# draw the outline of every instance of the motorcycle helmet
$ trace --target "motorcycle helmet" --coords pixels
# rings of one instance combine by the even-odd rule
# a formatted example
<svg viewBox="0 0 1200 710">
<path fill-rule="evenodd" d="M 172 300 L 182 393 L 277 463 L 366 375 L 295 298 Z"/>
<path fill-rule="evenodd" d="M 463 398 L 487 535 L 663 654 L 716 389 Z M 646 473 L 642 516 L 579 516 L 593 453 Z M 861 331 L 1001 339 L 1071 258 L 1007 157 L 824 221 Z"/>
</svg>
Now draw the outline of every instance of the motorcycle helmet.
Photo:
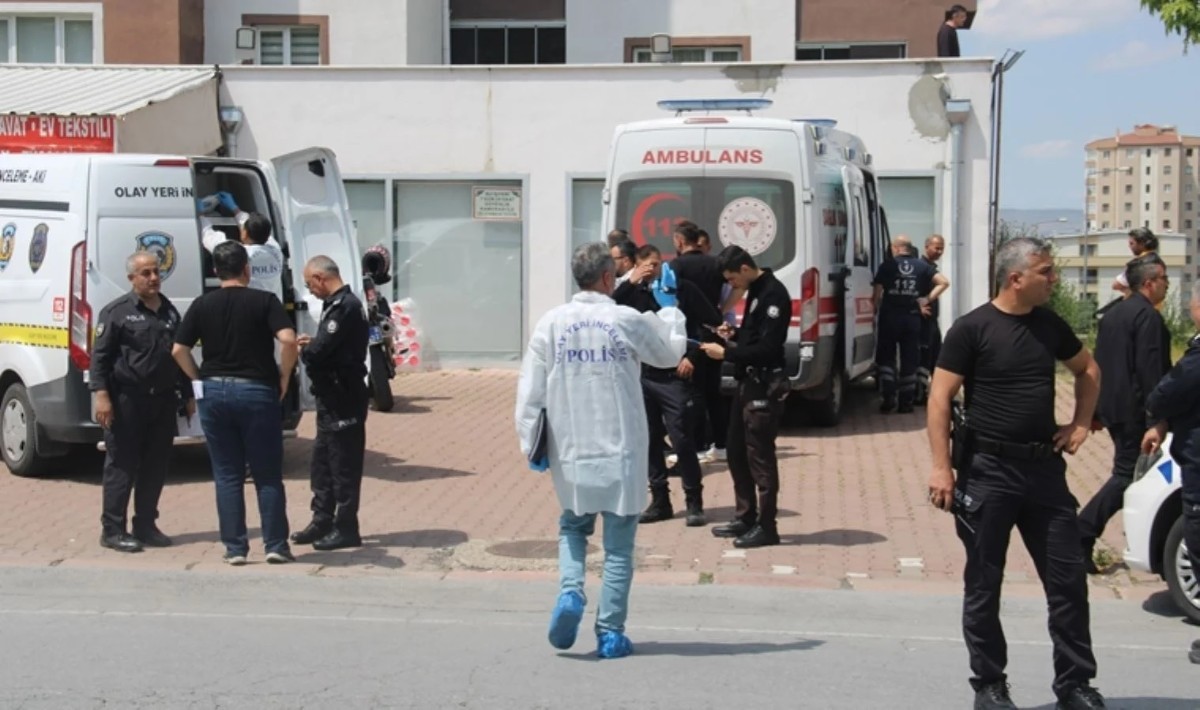
<svg viewBox="0 0 1200 710">
<path fill-rule="evenodd" d="M 376 285 L 383 285 L 391 280 L 391 257 L 387 249 L 382 245 L 376 245 L 367 249 L 362 258 L 362 270 L 365 275 L 370 276 Z"/>
</svg>

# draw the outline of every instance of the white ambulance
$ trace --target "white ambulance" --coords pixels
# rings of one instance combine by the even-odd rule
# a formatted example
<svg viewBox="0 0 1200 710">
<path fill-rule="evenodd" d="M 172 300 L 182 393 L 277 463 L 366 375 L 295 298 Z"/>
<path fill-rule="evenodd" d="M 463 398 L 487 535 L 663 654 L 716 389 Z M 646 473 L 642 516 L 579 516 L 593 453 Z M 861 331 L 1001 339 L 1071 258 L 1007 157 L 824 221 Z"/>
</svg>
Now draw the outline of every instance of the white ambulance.
<svg viewBox="0 0 1200 710">
<path fill-rule="evenodd" d="M 673 253 L 673 225 L 687 218 L 711 234 L 714 254 L 727 245 L 743 246 L 761 267 L 769 267 L 793 295 L 793 318 L 786 348 L 786 366 L 794 394 L 790 401 L 800 400 L 814 423 L 830 427 L 839 421 L 846 385 L 872 373 L 875 347 L 875 330 L 871 280 L 878 265 L 890 256 L 886 226 L 870 155 L 859 138 L 835 128 L 835 121 L 717 115 L 713 112 L 746 111 L 770 107 L 770 99 L 659 101 L 659 107 L 676 111 L 676 117 L 617 126 L 613 140 L 605 190 L 605 230 L 624 228 L 638 244 L 656 244 L 665 255 Z"/>
<path fill-rule="evenodd" d="M 220 158 L 191 158 L 148 155 L 62 155 L 0 154 L 0 446 L 6 466 L 17 475 L 35 475 L 46 470 L 48 462 L 77 446 L 95 446 L 102 436 L 92 417 L 92 404 L 87 385 L 96 317 L 106 304 L 130 289 L 125 270 L 126 257 L 138 250 L 154 251 L 159 257 L 164 292 L 182 312 L 200 295 L 220 286 L 201 243 L 198 199 L 222 191 L 230 193 L 241 210 L 267 214 L 287 258 L 284 276 L 285 305 L 292 313 L 299 333 L 314 333 L 320 302 L 307 292 L 302 276 L 303 264 L 315 254 L 330 255 L 341 267 L 344 280 L 360 293 L 362 284 L 358 254 L 346 196 L 334 154 L 316 147 L 266 162 Z M 303 370 L 286 405 L 285 428 L 294 429 L 302 411 L 312 404 Z M 233 214 L 203 219 L 233 237 L 238 229 Z"/>
</svg>

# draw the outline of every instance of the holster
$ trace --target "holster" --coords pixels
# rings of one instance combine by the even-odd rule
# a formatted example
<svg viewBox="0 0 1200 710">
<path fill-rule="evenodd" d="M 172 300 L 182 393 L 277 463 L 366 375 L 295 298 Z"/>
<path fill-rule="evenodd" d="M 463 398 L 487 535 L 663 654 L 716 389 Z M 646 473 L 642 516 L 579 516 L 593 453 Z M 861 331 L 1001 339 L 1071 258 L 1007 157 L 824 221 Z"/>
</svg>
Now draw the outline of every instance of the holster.
<svg viewBox="0 0 1200 710">
<path fill-rule="evenodd" d="M 951 405 L 951 434 L 950 438 L 951 454 L 951 465 L 960 475 L 964 474 L 971 457 L 973 445 L 973 438 L 967 420 L 965 409 L 958 400 L 952 400 Z"/>
</svg>

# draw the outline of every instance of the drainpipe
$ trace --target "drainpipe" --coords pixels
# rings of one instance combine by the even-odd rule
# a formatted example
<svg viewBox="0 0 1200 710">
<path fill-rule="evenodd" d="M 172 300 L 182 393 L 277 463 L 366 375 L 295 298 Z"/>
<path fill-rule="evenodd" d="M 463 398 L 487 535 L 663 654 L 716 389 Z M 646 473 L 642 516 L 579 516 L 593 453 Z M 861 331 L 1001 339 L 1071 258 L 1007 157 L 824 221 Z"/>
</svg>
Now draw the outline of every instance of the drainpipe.
<svg viewBox="0 0 1200 710">
<path fill-rule="evenodd" d="M 946 115 L 951 127 L 950 140 L 949 180 L 948 199 L 950 207 L 949 237 L 947 241 L 952 247 L 950 258 L 950 277 L 952 294 L 949 321 L 951 322 L 965 312 L 961 304 L 971 302 L 968 292 L 967 281 L 963 276 L 967 271 L 963 265 L 963 256 L 969 254 L 973 260 L 980 256 L 967 248 L 960 215 L 960 184 L 963 160 L 963 127 L 971 112 L 971 102 L 966 99 L 947 99 L 945 103 Z"/>
</svg>

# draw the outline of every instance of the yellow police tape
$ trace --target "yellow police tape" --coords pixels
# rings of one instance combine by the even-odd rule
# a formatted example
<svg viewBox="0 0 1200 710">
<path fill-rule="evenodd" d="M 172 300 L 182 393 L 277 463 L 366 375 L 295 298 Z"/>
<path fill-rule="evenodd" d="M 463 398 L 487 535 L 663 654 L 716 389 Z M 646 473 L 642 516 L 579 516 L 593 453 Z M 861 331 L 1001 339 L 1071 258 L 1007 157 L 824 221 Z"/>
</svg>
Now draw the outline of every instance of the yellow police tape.
<svg viewBox="0 0 1200 710">
<path fill-rule="evenodd" d="M 9 343 L 49 348 L 68 349 L 69 335 L 67 327 L 48 326 L 8 323 L 0 323 L 0 343 Z"/>
</svg>

